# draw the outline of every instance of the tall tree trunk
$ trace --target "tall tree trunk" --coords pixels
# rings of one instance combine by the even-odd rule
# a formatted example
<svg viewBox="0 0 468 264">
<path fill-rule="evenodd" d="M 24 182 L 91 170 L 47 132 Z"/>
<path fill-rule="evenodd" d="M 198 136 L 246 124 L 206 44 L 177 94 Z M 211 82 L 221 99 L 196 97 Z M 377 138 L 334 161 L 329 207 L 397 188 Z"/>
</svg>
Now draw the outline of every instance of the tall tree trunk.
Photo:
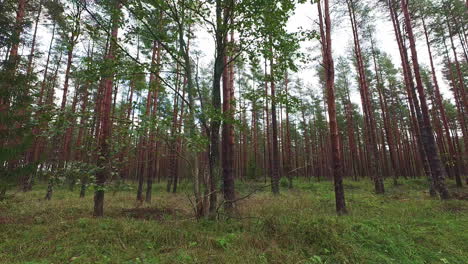
<svg viewBox="0 0 468 264">
<path fill-rule="evenodd" d="M 233 61 L 229 65 L 227 61 L 231 59 L 225 52 L 223 59 L 224 68 L 222 77 L 223 81 L 223 113 L 222 136 L 222 171 L 223 183 L 224 207 L 228 214 L 233 214 L 235 196 L 234 187 L 234 166 L 235 162 L 234 155 L 234 130 L 233 126 L 235 106 L 233 97 L 234 93 L 233 66 Z M 226 34 L 225 41 L 228 44 L 228 38 Z M 230 42 L 233 43 L 232 34 Z"/>
<path fill-rule="evenodd" d="M 67 63 L 64 78 L 63 92 L 61 105 L 60 110 L 63 112 L 65 108 L 67 102 L 68 90 L 69 84 L 70 72 L 72 64 L 73 56 L 73 46 L 72 46 L 68 49 L 67 54 Z"/>
<path fill-rule="evenodd" d="M 100 128 L 98 151 L 98 160 L 97 164 L 100 169 L 96 175 L 96 190 L 94 196 L 94 216 L 101 217 L 104 215 L 104 190 L 106 181 L 110 174 L 110 153 L 111 127 L 112 125 L 110 116 L 111 112 L 112 96 L 112 92 L 114 77 L 114 67 L 113 67 L 103 76 L 102 89 L 103 93 L 100 118 Z M 115 60 L 115 50 L 117 45 L 118 37 L 120 9 L 121 4 L 120 1 L 116 1 L 116 8 L 115 13 L 112 18 L 112 27 L 111 38 L 108 51 L 106 55 L 105 60 L 111 63 Z"/>
<path fill-rule="evenodd" d="M 19 46 L 21 42 L 21 35 L 23 30 L 24 24 L 24 19 L 26 8 L 26 0 L 18 0 L 18 4 L 15 22 L 13 31 L 11 37 L 12 46 L 9 52 L 7 63 L 5 68 L 7 69 L 8 77 L 12 80 L 6 80 L 6 83 L 1 85 L 0 102 L 0 133 L 4 133 L 9 134 L 10 129 L 6 124 L 5 126 L 8 117 L 8 113 L 10 106 L 10 97 L 14 88 L 13 83 L 16 73 L 17 68 L 20 61 L 20 57 L 18 54 Z M 0 138 L 0 148 L 4 148 L 3 147 L 10 139 L 6 138 L 6 139 Z M 21 113 L 14 113 L 17 115 L 21 115 Z M 13 142 L 18 140 L 14 139 Z"/>
<path fill-rule="evenodd" d="M 347 135 L 348 139 L 351 168 L 350 172 L 356 181 L 359 173 L 357 169 L 359 162 L 359 152 L 356 145 L 355 134 L 355 127 L 353 115 L 353 108 L 352 103 L 350 97 L 349 87 L 346 87 L 346 102 L 342 102 L 344 106 L 345 104 L 346 118 Z"/>
<path fill-rule="evenodd" d="M 412 123 L 410 123 L 416 139 L 419 155 L 424 167 L 424 171 L 429 180 L 429 191 L 431 196 L 435 196 L 436 192 L 434 188 L 432 173 L 429 164 L 428 155 L 424 146 L 423 147 L 422 133 L 420 128 L 422 120 L 421 113 L 418 100 L 417 100 L 415 91 L 412 73 L 409 65 L 409 61 L 406 48 L 403 42 L 403 36 L 400 29 L 400 25 L 393 1 L 392 0 L 388 0 L 388 5 L 396 39 L 398 44 L 400 55 L 404 78 L 406 91 L 407 93 Z"/>
<path fill-rule="evenodd" d="M 180 112 L 180 116 L 178 121 L 176 124 L 176 132 L 177 130 L 176 142 L 175 146 L 177 155 L 173 155 L 176 157 L 175 162 L 178 168 L 179 166 L 179 155 L 181 155 L 182 151 L 182 146 L 181 137 L 180 137 L 182 130 L 181 132 L 182 123 L 184 119 L 185 111 L 184 112 L 185 104 L 185 96 L 187 89 L 188 89 L 186 84 L 187 82 L 187 77 L 188 76 L 184 75 L 183 86 L 182 99 Z M 179 174 L 177 170 L 177 173 L 173 175 L 173 187 L 172 192 L 175 193 L 177 192 L 177 188 L 179 179 Z"/>
<path fill-rule="evenodd" d="M 464 144 L 465 148 L 464 147 L 464 152 L 459 152 L 465 159 L 468 154 L 468 131 L 466 123 L 466 114 L 463 107 L 463 103 L 461 102 L 461 98 L 458 87 L 456 83 L 455 78 L 453 73 L 452 64 L 449 54 L 447 46 L 444 39 L 445 56 L 447 60 L 448 68 L 449 75 L 453 93 L 453 96 L 455 100 L 455 104 L 457 111 L 457 118 L 460 125 L 460 129 L 462 132 Z M 462 165 L 464 165 L 463 163 L 462 161 Z"/>
<path fill-rule="evenodd" d="M 272 190 L 273 194 L 278 195 L 279 193 L 279 184 L 280 174 L 279 170 L 280 158 L 278 144 L 278 131 L 276 105 L 275 85 L 274 70 L 274 66 L 273 55 L 271 55 L 270 60 L 270 79 L 271 101 L 271 115 L 272 137 L 272 149 L 271 180 Z M 272 44 L 271 41 L 270 39 L 270 44 Z"/>
<path fill-rule="evenodd" d="M 161 45 L 158 45 L 155 40 L 153 44 L 152 65 L 152 70 L 156 72 L 150 72 L 149 88 L 152 92 L 153 99 L 152 112 L 152 118 L 157 118 L 158 98 L 160 86 L 160 80 L 155 76 L 159 74 L 160 69 L 161 57 Z M 149 174 L 147 178 L 147 186 L 145 200 L 149 204 L 151 201 L 153 180 L 155 175 L 159 170 L 159 142 L 156 142 L 156 132 L 152 126 L 150 133 L 150 143 L 152 147 L 150 157 L 151 165 Z"/>
<path fill-rule="evenodd" d="M 347 0 L 348 9 L 352 27 L 354 42 L 354 50 L 357 63 L 359 83 L 366 127 L 367 137 L 367 148 L 371 155 L 369 159 L 371 176 L 374 180 L 375 192 L 382 195 L 385 192 L 383 178 L 378 164 L 379 158 L 376 131 L 376 125 L 373 111 L 371 98 L 372 94 L 369 90 L 365 71 L 365 67 L 362 56 L 358 30 L 358 23 L 356 19 L 355 8 L 355 4 L 354 0 Z"/>
<path fill-rule="evenodd" d="M 322 17 L 322 12 L 321 1 L 319 0 L 318 3 L 318 10 L 320 26 L 320 31 L 322 42 L 322 48 L 323 64 L 325 69 L 326 87 L 329 122 L 331 146 L 332 150 L 333 171 L 333 175 L 335 191 L 335 196 L 336 210 L 339 215 L 344 214 L 347 212 L 345 200 L 343 184 L 342 165 L 337 121 L 336 116 L 336 107 L 334 87 L 334 64 L 332 55 L 331 28 L 331 23 L 328 0 L 324 0 L 324 14 Z"/>
<path fill-rule="evenodd" d="M 45 126 L 44 121 L 45 121 L 42 116 L 43 112 L 42 110 L 38 110 L 35 115 L 37 120 L 39 120 L 39 124 L 33 128 L 33 134 L 35 137 L 34 142 L 31 149 L 31 162 L 38 163 L 41 149 L 44 141 L 44 138 L 40 136 L 42 130 Z M 47 82 L 50 59 L 51 54 L 54 40 L 55 36 L 55 23 L 53 28 L 47 56 L 46 63 L 44 69 L 43 78 L 40 85 L 39 96 L 38 95 L 37 105 L 41 107 L 44 103 L 44 95 L 47 94 L 46 87 Z M 23 191 L 32 190 L 32 183 L 34 175 L 37 173 L 38 166 L 36 166 L 36 170 L 31 174 L 25 183 L 25 186 L 23 186 Z"/>
<path fill-rule="evenodd" d="M 285 135 L 286 139 L 284 143 L 285 145 L 285 163 L 284 161 L 285 167 L 285 171 L 289 181 L 289 188 L 293 188 L 293 179 L 291 161 L 292 157 L 291 152 L 291 143 L 290 126 L 289 115 L 290 109 L 288 99 L 288 81 L 289 83 L 287 71 L 285 77 L 285 81 L 286 103 L 285 109 L 286 119 L 286 128 L 285 126 L 286 131 Z"/>
<path fill-rule="evenodd" d="M 455 176 L 457 181 L 457 185 L 461 186 L 461 181 L 460 177 L 459 164 L 456 163 L 458 159 L 451 136 L 444 105 L 443 104 L 443 99 L 439 87 L 434 64 L 433 59 L 430 41 L 428 32 L 424 17 L 421 18 L 424 31 L 431 69 L 432 78 L 434 87 L 435 102 L 439 111 L 441 120 L 445 131 L 445 137 L 447 141 L 448 148 L 450 157 L 449 160 L 454 162 L 454 166 Z"/>
<path fill-rule="evenodd" d="M 267 122 L 264 124 L 265 128 L 265 149 L 267 153 L 265 156 L 266 163 L 265 170 L 265 181 L 266 183 L 267 174 L 271 179 L 272 175 L 272 159 L 271 134 L 271 130 L 270 125 L 271 127 L 268 99 L 268 90 L 267 67 L 267 60 L 265 57 L 264 68 L 264 86 L 265 90 L 264 94 L 265 100 L 265 105 L 264 114 L 265 112 L 264 122 Z"/>
<path fill-rule="evenodd" d="M 445 183 L 445 175 L 438 152 L 434 137 L 427 104 L 425 92 L 420 74 L 418 56 L 416 49 L 415 39 L 414 37 L 410 15 L 408 9 L 408 4 L 407 0 L 401 0 L 401 7 L 403 11 L 410 47 L 414 73 L 416 82 L 416 86 L 419 96 L 423 121 L 420 127 L 422 138 L 426 151 L 432 175 L 434 179 L 437 191 L 439 192 L 441 199 L 449 199 L 449 193 Z"/>
<path fill-rule="evenodd" d="M 223 14 L 223 10 L 225 7 L 225 2 L 222 0 L 216 0 L 216 28 L 215 32 L 216 46 L 216 55 L 214 65 L 212 92 L 212 108 L 219 113 L 221 112 L 221 78 L 225 67 L 223 59 L 226 51 L 226 45 L 224 37 L 227 33 L 226 24 L 227 18 Z M 217 206 L 217 185 L 219 181 L 220 172 L 219 132 L 221 124 L 219 117 L 212 117 L 210 125 L 209 164 L 209 180 L 210 192 L 209 190 L 210 202 L 209 212 L 211 219 L 215 217 Z"/>
<path fill-rule="evenodd" d="M 384 92 L 383 82 L 380 70 L 377 64 L 376 53 L 374 45 L 374 41 L 371 37 L 371 43 L 372 55 L 377 84 L 377 88 L 379 96 L 379 101 L 382 113 L 382 117 L 384 125 L 385 135 L 389 149 L 392 168 L 392 175 L 394 180 L 394 184 L 397 185 L 397 173 L 398 167 L 396 161 L 396 156 L 394 148 L 395 145 L 393 141 L 393 137 L 391 134 L 390 123 L 388 115 L 388 109 Z M 385 147 L 382 148 L 385 154 Z M 384 142 L 384 138 L 382 138 L 382 142 Z"/>
<path fill-rule="evenodd" d="M 166 188 L 166 191 L 169 192 L 174 188 L 173 186 L 178 176 L 179 170 L 178 163 L 179 145 L 178 147 L 179 141 L 178 119 L 179 113 L 179 92 L 181 88 L 180 81 L 180 74 L 179 69 L 180 65 L 178 64 L 176 68 L 176 73 L 175 82 L 176 92 L 174 93 L 173 106 L 172 120 L 172 124 L 170 132 L 171 138 L 171 143 L 169 157 L 169 171 L 168 180 Z M 184 86 L 182 88 L 185 94 Z M 184 99 L 182 96 L 181 100 L 183 101 Z"/>
<path fill-rule="evenodd" d="M 74 159 L 78 161 L 82 160 L 82 155 L 85 150 L 84 149 L 85 144 L 82 143 L 87 123 L 86 116 L 86 111 L 88 103 L 89 91 L 88 92 L 89 86 L 88 82 L 84 87 L 84 89 L 81 100 L 80 115 L 80 120 L 78 134 L 75 146 L 76 146 L 77 150 L 75 150 L 75 152 Z"/>
<path fill-rule="evenodd" d="M 63 148 L 63 152 L 62 150 L 63 155 L 62 159 L 66 162 L 70 160 L 71 144 L 74 129 L 76 124 L 75 125 L 76 118 L 72 116 L 68 117 L 67 118 L 66 123 L 67 121 L 65 136 L 64 134 Z M 73 98 L 71 109 L 71 113 L 75 113 L 76 107 L 76 105 L 78 101 L 78 94 L 79 84 L 78 82 L 75 88 L 75 94 Z"/>
<path fill-rule="evenodd" d="M 455 45 L 453 39 L 453 30 L 448 18 L 446 18 L 447 26 L 449 32 L 449 36 L 451 48 L 453 53 L 458 80 L 459 89 L 461 97 L 463 104 L 463 108 L 466 112 L 468 108 L 468 97 L 466 96 L 464 80 L 463 75 L 461 71 L 461 67 L 459 62 L 457 53 Z"/>
<path fill-rule="evenodd" d="M 140 157 L 138 161 L 139 163 L 138 181 L 137 196 L 136 200 L 142 202 L 143 200 L 143 188 L 145 176 L 147 172 L 148 163 L 148 159 L 149 147 L 150 147 L 148 139 L 148 132 L 146 128 L 144 128 L 141 136 L 140 137 Z M 147 94 L 145 111 L 144 115 L 144 119 L 148 122 L 150 117 L 151 109 L 152 96 L 152 92 L 150 89 Z"/>
</svg>

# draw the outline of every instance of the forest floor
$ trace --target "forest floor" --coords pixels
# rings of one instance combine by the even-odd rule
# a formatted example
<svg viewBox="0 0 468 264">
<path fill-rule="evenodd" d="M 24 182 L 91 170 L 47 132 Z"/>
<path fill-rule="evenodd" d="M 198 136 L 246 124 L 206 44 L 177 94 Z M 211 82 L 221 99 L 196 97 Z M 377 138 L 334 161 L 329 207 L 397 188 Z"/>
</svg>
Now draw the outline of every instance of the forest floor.
<svg viewBox="0 0 468 264">
<path fill-rule="evenodd" d="M 13 197 L 0 203 L 0 263 L 230 263 L 374 263 L 378 264 L 391 263 L 401 264 L 412 263 L 468 263 L 468 187 L 456 189 L 453 182 L 449 182 L 451 191 L 456 193 L 456 198 L 446 202 L 430 198 L 425 188 L 426 180 L 402 180 L 401 185 L 393 186 L 390 181 L 386 182 L 386 195 L 372 194 L 372 185 L 367 179 L 359 182 L 346 181 L 345 188 L 349 214 L 341 217 L 335 215 L 332 182 L 295 182 L 295 188 L 289 191 L 283 186 L 281 194 L 277 197 L 271 195 L 268 188 L 238 203 L 240 218 L 220 221 L 194 220 L 189 199 L 190 183 L 182 183 L 179 194 L 165 193 L 163 184 L 158 184 L 154 190 L 152 204 L 138 205 L 135 201 L 135 189 L 115 193 L 107 192 L 105 200 L 105 218 L 97 219 L 92 217 L 93 198 L 90 191 L 84 199 L 78 198 L 79 187 L 73 192 L 64 187 L 56 189 L 51 201 L 44 201 L 45 186 L 35 186 L 34 191 L 26 193 L 18 192 Z M 244 183 L 238 182 L 239 196 L 247 194 L 263 183 Z"/>
</svg>

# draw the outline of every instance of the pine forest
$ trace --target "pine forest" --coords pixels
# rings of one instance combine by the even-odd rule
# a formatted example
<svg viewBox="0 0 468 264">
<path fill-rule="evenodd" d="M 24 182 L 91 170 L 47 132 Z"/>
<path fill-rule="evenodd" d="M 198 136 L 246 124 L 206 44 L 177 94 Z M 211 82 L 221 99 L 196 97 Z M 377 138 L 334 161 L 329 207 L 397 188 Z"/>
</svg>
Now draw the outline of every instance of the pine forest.
<svg viewBox="0 0 468 264">
<path fill-rule="evenodd" d="M 337 263 L 419 263 L 468 264 L 468 23 L 468 0 L 0 0 L 0 263 L 299 263 L 314 264 Z"/>
</svg>

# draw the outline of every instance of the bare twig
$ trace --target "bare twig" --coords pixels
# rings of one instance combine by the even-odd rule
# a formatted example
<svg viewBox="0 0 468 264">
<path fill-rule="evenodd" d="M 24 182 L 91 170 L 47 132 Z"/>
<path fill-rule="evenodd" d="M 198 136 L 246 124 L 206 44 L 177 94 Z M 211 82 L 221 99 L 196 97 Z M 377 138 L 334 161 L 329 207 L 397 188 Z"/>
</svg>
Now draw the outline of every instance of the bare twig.
<svg viewBox="0 0 468 264">
<path fill-rule="evenodd" d="M 223 200 L 219 205 L 216 210 L 216 211 L 219 217 L 219 211 L 221 207 L 222 206 L 226 203 L 228 202 L 231 203 L 235 203 L 241 200 L 247 199 L 248 198 L 257 192 L 263 189 L 271 186 L 271 184 L 267 185 L 264 185 L 259 187 L 255 189 L 251 192 L 241 197 L 237 198 L 233 200 Z"/>
</svg>

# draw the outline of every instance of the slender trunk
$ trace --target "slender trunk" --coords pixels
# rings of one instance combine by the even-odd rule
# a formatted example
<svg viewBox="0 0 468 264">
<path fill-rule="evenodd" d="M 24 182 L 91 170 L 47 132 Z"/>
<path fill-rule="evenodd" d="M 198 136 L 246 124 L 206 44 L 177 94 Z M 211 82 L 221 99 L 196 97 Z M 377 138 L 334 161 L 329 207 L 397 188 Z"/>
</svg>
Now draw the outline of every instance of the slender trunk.
<svg viewBox="0 0 468 264">
<path fill-rule="evenodd" d="M 77 138 L 76 143 L 75 145 L 77 149 L 75 153 L 74 159 L 77 160 L 81 160 L 82 156 L 82 154 L 84 151 L 84 144 L 82 143 L 87 123 L 86 116 L 86 111 L 88 102 L 89 94 L 89 83 L 88 83 L 84 86 L 84 90 L 82 95 L 82 99 L 80 111 L 80 118 L 79 129 Z"/>
<path fill-rule="evenodd" d="M 267 177 L 267 176 L 272 177 L 272 157 L 271 136 L 271 130 L 270 125 L 271 127 L 268 99 L 268 90 L 267 69 L 267 61 L 265 57 L 264 74 L 264 78 L 265 78 L 264 82 L 265 90 L 264 94 L 265 100 L 265 110 L 264 112 L 266 116 L 263 120 L 267 123 L 265 124 L 266 130 L 265 140 L 266 152 L 268 153 L 267 158 L 265 157 L 266 161 L 265 176 L 265 182 Z"/>
<path fill-rule="evenodd" d="M 67 123 L 66 127 L 66 132 L 64 136 L 63 147 L 62 153 L 63 153 L 62 159 L 66 162 L 70 160 L 71 144 L 73 133 L 75 127 L 75 123 L 76 119 L 72 116 L 73 117 L 68 117 L 66 121 Z M 79 84 L 77 84 L 75 88 L 75 94 L 73 98 L 71 109 L 71 113 L 75 113 L 77 101 L 78 101 L 78 92 Z"/>
<path fill-rule="evenodd" d="M 99 217 L 103 216 L 104 212 L 104 189 L 106 181 L 110 173 L 110 163 L 111 159 L 110 154 L 111 126 L 112 126 L 110 115 L 111 114 L 112 92 L 114 77 L 114 70 L 112 66 L 105 74 L 102 84 L 103 95 L 102 99 L 100 123 L 101 130 L 99 135 L 98 156 L 98 160 L 97 164 L 100 169 L 96 175 L 96 189 L 94 197 L 94 216 Z M 120 1 L 117 1 L 116 6 L 116 14 L 113 15 L 112 21 L 112 28 L 110 44 L 108 52 L 106 55 L 105 60 L 111 63 L 115 60 L 114 55 L 118 40 L 119 20 Z"/>
<path fill-rule="evenodd" d="M 376 52 L 374 46 L 374 42 L 371 37 L 371 43 L 372 55 L 377 84 L 377 88 L 379 96 L 379 101 L 382 113 L 382 117 L 384 125 L 385 135 L 389 149 L 392 168 L 392 175 L 394 180 L 394 184 L 397 185 L 397 171 L 398 167 L 396 161 L 396 156 L 394 148 L 393 136 L 391 134 L 389 117 L 388 116 L 388 109 L 384 92 L 383 81 L 381 75 L 380 69 L 378 67 L 376 57 Z M 385 142 L 384 137 L 382 137 L 382 142 Z M 385 147 L 383 147 L 383 153 L 385 153 Z M 383 159 L 384 162 L 387 159 Z"/>
<path fill-rule="evenodd" d="M 463 106 L 463 103 L 461 102 L 461 98 L 458 87 L 455 80 L 452 67 L 452 63 L 449 55 L 447 46 L 444 39 L 445 54 L 447 61 L 449 74 L 454 98 L 457 111 L 457 118 L 460 125 L 460 129 L 462 132 L 464 143 L 465 149 L 464 147 L 464 152 L 459 152 L 462 156 L 466 158 L 468 154 L 468 131 L 465 118 L 466 116 Z M 462 165 L 464 165 L 463 163 L 462 161 Z"/>
<path fill-rule="evenodd" d="M 150 75 L 149 86 L 153 96 L 152 117 L 155 118 L 157 117 L 158 100 L 160 81 L 156 76 L 159 72 L 161 60 L 161 46 L 156 44 L 156 40 L 153 44 L 152 68 L 155 72 L 154 74 L 152 71 Z M 149 174 L 147 178 L 147 185 L 145 201 L 149 204 L 151 201 L 153 180 L 155 175 L 159 170 L 159 143 L 155 139 L 156 135 L 153 127 L 150 133 L 150 144 L 154 147 L 151 151 L 151 166 Z"/>
<path fill-rule="evenodd" d="M 302 106 L 302 121 L 304 132 L 304 168 L 305 172 L 304 176 L 309 179 L 310 179 L 310 169 L 308 168 L 311 168 L 310 163 L 310 147 L 311 143 L 307 127 L 307 123 L 306 123 L 304 106 Z"/>
<path fill-rule="evenodd" d="M 2 84 L 0 96 L 0 118 L 3 120 L 0 124 L 0 134 L 9 134 L 11 128 L 4 123 L 3 119 L 8 117 L 8 113 L 10 106 L 10 97 L 13 93 L 15 79 L 16 73 L 17 68 L 20 61 L 20 57 L 18 54 L 19 47 L 21 40 L 21 35 L 23 30 L 24 24 L 24 19 L 26 7 L 26 0 L 17 0 L 18 4 L 15 22 L 14 27 L 11 38 L 12 46 L 8 54 L 9 54 L 6 66 L 8 79 L 5 84 Z M 4 147 L 10 139 L 1 137 L 0 140 L 0 148 Z M 15 113 L 19 116 L 23 113 Z M 18 141 L 16 138 L 10 141 Z M 13 163 L 17 163 L 14 160 Z"/>
<path fill-rule="evenodd" d="M 331 146 L 332 151 L 333 173 L 335 196 L 336 210 L 339 215 L 346 214 L 347 210 L 346 208 L 343 184 L 342 166 L 339 137 L 336 115 L 336 107 L 334 85 L 334 64 L 332 55 L 331 28 L 331 23 L 328 0 L 324 0 L 324 14 L 322 17 L 322 12 L 321 1 L 319 0 L 318 3 L 318 10 L 320 26 L 320 31 L 322 42 L 322 49 L 323 63 L 325 70 L 327 100 L 329 123 Z"/>
<path fill-rule="evenodd" d="M 67 52 L 67 64 L 64 77 L 65 79 L 64 78 L 63 92 L 61 105 L 60 109 L 62 113 L 62 116 L 67 102 L 68 89 L 69 85 L 70 72 L 73 58 L 73 46 L 71 46 Z"/>
<path fill-rule="evenodd" d="M 447 17 L 447 25 L 449 33 L 449 37 L 452 51 L 453 53 L 458 80 L 459 89 L 461 97 L 463 104 L 463 109 L 466 111 L 468 108 L 468 98 L 466 95 L 465 88 L 464 79 L 463 75 L 461 71 L 461 67 L 459 62 L 457 52 L 454 44 L 452 32 L 453 32 L 452 27 Z"/>
<path fill-rule="evenodd" d="M 347 0 L 349 14 L 352 26 L 354 42 L 354 50 L 357 63 L 360 90 L 365 119 L 367 138 L 367 148 L 371 155 L 369 159 L 371 172 L 371 176 L 374 180 L 375 192 L 382 195 L 385 192 L 382 175 L 378 165 L 379 158 L 376 131 L 376 125 L 372 107 L 371 94 L 368 87 L 364 64 L 362 56 L 358 30 L 358 23 L 356 19 L 355 11 L 354 0 Z"/>
<path fill-rule="evenodd" d="M 274 64 L 273 57 L 270 57 L 270 79 L 271 101 L 271 115 L 272 137 L 272 150 L 271 179 L 272 191 L 274 195 L 279 195 L 279 183 L 280 175 L 279 168 L 280 160 L 278 144 L 278 131 L 276 107 L 275 85 L 274 70 Z"/>
<path fill-rule="evenodd" d="M 216 0 L 216 29 L 215 33 L 216 43 L 216 55 L 214 65 L 212 89 L 212 106 L 215 111 L 219 113 L 221 112 L 221 77 L 225 66 L 223 62 L 225 51 L 225 46 L 224 35 L 227 32 L 223 32 L 225 25 L 223 15 L 223 1 L 219 0 Z M 209 135 L 210 139 L 209 150 L 209 185 L 210 189 L 209 192 L 210 202 L 209 213 L 211 218 L 215 217 L 217 206 L 217 185 L 219 181 L 220 171 L 219 133 L 221 123 L 219 117 L 215 117 L 211 119 Z"/>
<path fill-rule="evenodd" d="M 355 133 L 354 128 L 355 130 L 355 127 L 353 115 L 353 107 L 350 98 L 349 88 L 347 86 L 346 89 L 346 102 L 347 103 L 343 102 L 343 105 L 345 105 L 346 113 L 346 119 L 347 133 L 349 148 L 350 159 L 351 169 L 350 171 L 355 180 L 357 180 L 358 172 L 357 170 L 358 162 L 359 155 L 355 155 L 359 153 L 359 152 L 356 146 Z"/>
<path fill-rule="evenodd" d="M 172 137 L 171 142 L 169 160 L 169 170 L 168 180 L 166 188 L 166 192 L 170 192 L 173 187 L 173 184 L 177 177 L 179 171 L 178 164 L 178 152 L 179 148 L 178 145 L 179 141 L 178 136 L 179 138 L 177 126 L 178 122 L 179 103 L 179 99 L 178 95 L 180 90 L 180 85 L 179 66 L 178 64 L 176 70 L 177 74 L 175 79 L 176 93 L 174 94 L 173 107 L 172 120 L 172 124 L 170 132 Z"/>
<path fill-rule="evenodd" d="M 27 71 L 27 76 L 31 76 L 32 70 L 32 66 L 34 55 L 36 43 L 37 31 L 42 9 L 42 1 L 40 1 L 39 6 L 37 13 L 37 15 L 35 21 L 34 31 L 32 40 L 30 54 L 28 58 Z"/>
<path fill-rule="evenodd" d="M 291 152 L 291 141 L 290 128 L 289 113 L 290 111 L 288 99 L 288 75 L 286 72 L 285 77 L 285 81 L 286 103 L 285 110 L 286 116 L 286 142 L 284 142 L 286 155 L 285 156 L 285 169 L 289 182 L 289 188 L 293 188 L 293 179 L 291 161 L 292 157 Z"/>
<path fill-rule="evenodd" d="M 432 78 L 434 87 L 435 101 L 440 114 L 440 116 L 445 132 L 445 138 L 446 138 L 450 156 L 448 160 L 454 163 L 455 176 L 457 181 L 457 185 L 461 185 L 460 175 L 459 168 L 459 164 L 457 164 L 457 160 L 458 160 L 456 151 L 455 151 L 453 142 L 451 136 L 444 105 L 443 104 L 443 99 L 439 87 L 434 64 L 433 59 L 429 36 L 424 17 L 421 18 L 422 21 L 428 52 L 430 62 Z"/>
<path fill-rule="evenodd" d="M 19 54 L 18 56 L 19 47 L 21 40 L 21 36 L 23 29 L 24 18 L 26 9 L 26 5 L 27 1 L 25 0 L 18 0 L 18 5 L 15 22 L 14 31 L 12 36 L 11 37 L 13 43 L 9 53 L 9 63 L 11 64 L 12 68 L 12 72 L 15 72 L 19 62 Z"/>
<path fill-rule="evenodd" d="M 178 135 L 181 135 L 181 128 L 185 113 L 184 109 L 185 107 L 185 98 L 187 87 L 186 82 L 187 84 L 187 78 L 186 74 L 184 77 L 183 86 L 182 100 L 181 105 L 180 114 L 178 122 L 176 117 L 176 127 L 175 127 L 177 135 L 175 140 L 176 140 L 175 148 L 177 155 L 175 155 L 175 160 L 174 164 L 176 164 L 177 168 L 179 167 L 179 155 L 181 155 L 182 150 L 182 146 L 181 137 Z M 177 188 L 179 180 L 179 175 L 178 170 L 177 171 L 173 176 L 173 187 L 172 192 L 175 193 L 177 192 Z"/>
<path fill-rule="evenodd" d="M 223 59 L 224 68 L 222 77 L 223 81 L 223 114 L 222 135 L 222 172 L 223 182 L 224 208 L 228 214 L 232 214 L 234 207 L 235 194 L 234 189 L 234 167 L 235 163 L 234 152 L 234 129 L 233 125 L 235 108 L 234 101 L 233 61 L 228 66 L 228 60 L 231 58 L 225 53 Z M 228 36 L 225 37 L 225 42 L 228 43 Z M 232 35 L 231 36 L 231 43 L 233 42 Z"/>
<path fill-rule="evenodd" d="M 44 121 L 45 121 L 42 116 L 43 112 L 42 110 L 38 110 L 35 115 L 37 120 L 39 120 L 39 125 L 33 128 L 33 134 L 35 138 L 33 145 L 31 149 L 31 161 L 34 163 L 38 163 L 41 149 L 44 141 L 44 138 L 40 136 L 42 130 L 45 126 Z M 55 36 L 55 23 L 53 28 L 46 61 L 45 67 L 44 69 L 43 78 L 41 82 L 39 94 L 37 103 L 39 107 L 43 106 L 43 102 L 44 94 L 46 94 L 46 88 L 50 58 L 52 52 L 52 48 Z M 37 171 L 37 166 L 34 172 L 33 172 L 25 183 L 26 185 L 23 187 L 24 191 L 31 190 L 32 188 L 32 182 L 34 175 Z"/>
<path fill-rule="evenodd" d="M 149 137 L 148 132 L 147 125 L 145 125 L 140 138 L 140 157 L 138 161 L 139 163 L 138 183 L 137 194 L 137 201 L 143 202 L 143 188 L 145 177 L 148 173 L 149 159 L 149 153 L 151 149 L 151 144 L 149 141 Z M 152 104 L 152 96 L 153 92 L 150 85 L 146 99 L 145 111 L 143 119 L 144 119 L 144 122 L 149 122 L 151 112 Z M 155 48 L 153 45 L 153 54 L 152 61 L 154 61 L 155 52 Z"/>
<path fill-rule="evenodd" d="M 440 159 L 434 137 L 427 104 L 425 92 L 420 74 L 418 56 L 416 49 L 415 39 L 413 33 L 411 20 L 408 8 L 408 4 L 407 0 L 401 0 L 401 6 L 405 19 L 406 29 L 409 41 L 414 73 L 416 82 L 416 86 L 419 96 L 423 121 L 420 128 L 429 163 L 433 177 L 435 181 L 435 187 L 439 193 L 441 199 L 449 199 L 449 193 L 445 183 L 445 174 L 442 168 L 441 160 Z"/>
<path fill-rule="evenodd" d="M 422 134 L 420 127 L 420 124 L 422 120 L 420 107 L 416 96 L 412 74 L 409 66 L 409 62 L 406 48 L 403 42 L 403 39 L 397 14 L 392 1 L 388 0 L 388 5 L 392 22 L 393 23 L 394 31 L 399 49 L 403 72 L 406 91 L 407 92 L 410 109 L 411 119 L 412 122 L 410 124 L 416 138 L 418 152 L 423 165 L 425 174 L 429 180 L 429 191 L 431 196 L 435 196 L 436 194 L 433 183 L 433 179 L 426 150 L 423 145 Z"/>
</svg>

